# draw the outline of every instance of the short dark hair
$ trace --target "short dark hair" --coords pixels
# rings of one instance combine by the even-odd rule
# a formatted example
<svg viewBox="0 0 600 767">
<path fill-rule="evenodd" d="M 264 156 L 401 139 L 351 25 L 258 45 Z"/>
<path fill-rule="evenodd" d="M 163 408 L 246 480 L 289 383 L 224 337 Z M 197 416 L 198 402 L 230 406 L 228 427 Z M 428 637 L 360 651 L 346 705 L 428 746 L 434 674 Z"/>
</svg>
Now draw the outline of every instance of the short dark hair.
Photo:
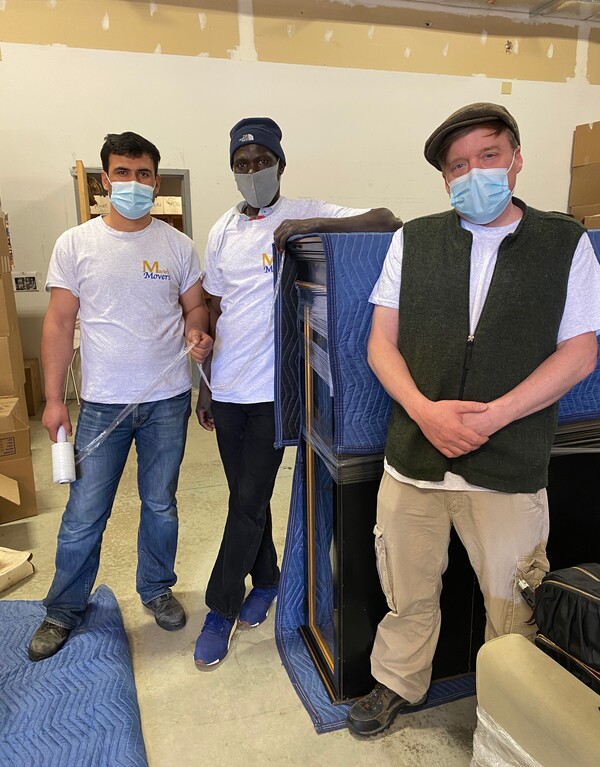
<svg viewBox="0 0 600 767">
<path fill-rule="evenodd" d="M 138 134 L 129 131 L 119 134 L 110 134 L 106 135 L 100 154 L 103 170 L 108 174 L 109 164 L 109 158 L 111 154 L 115 154 L 132 158 L 137 158 L 145 154 L 149 155 L 153 159 L 155 174 L 158 174 L 158 168 L 161 157 L 157 147 L 151 142 Z"/>
<path fill-rule="evenodd" d="M 495 137 L 506 133 L 507 138 L 512 149 L 515 150 L 520 146 L 514 133 L 506 124 L 499 120 L 492 120 L 475 124 L 459 128 L 447 135 L 443 140 L 438 151 L 436 159 L 441 167 L 445 166 L 446 159 L 451 145 L 458 139 L 470 133 L 475 129 L 480 128 L 489 128 Z"/>
</svg>

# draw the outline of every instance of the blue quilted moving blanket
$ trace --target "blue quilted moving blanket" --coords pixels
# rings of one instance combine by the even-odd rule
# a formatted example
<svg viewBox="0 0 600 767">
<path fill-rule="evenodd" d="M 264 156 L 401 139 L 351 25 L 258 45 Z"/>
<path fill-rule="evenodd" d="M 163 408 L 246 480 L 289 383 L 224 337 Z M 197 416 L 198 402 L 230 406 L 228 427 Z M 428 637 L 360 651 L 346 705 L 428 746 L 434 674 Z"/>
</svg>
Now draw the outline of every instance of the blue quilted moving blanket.
<svg viewBox="0 0 600 767">
<path fill-rule="evenodd" d="M 388 233 L 319 234 L 324 250 L 329 307 L 328 318 L 328 348 L 333 394 L 335 427 L 332 449 L 335 454 L 375 454 L 383 451 L 390 407 L 389 398 L 368 366 L 366 350 L 373 308 L 367 300 L 379 276 L 392 235 Z M 280 289 L 275 308 L 275 381 L 276 442 L 278 446 L 297 444 L 299 430 L 298 367 L 299 353 L 296 311 L 298 302 L 293 285 L 297 275 L 297 265 L 289 256 L 284 263 Z M 281 266 L 281 255 L 274 253 L 275 274 Z"/>
<path fill-rule="evenodd" d="M 136 693 L 127 639 L 117 601 L 109 587 L 100 586 L 92 596 L 81 626 L 75 630 L 63 648 L 53 657 L 34 663 L 27 658 L 27 644 L 46 613 L 40 601 L 0 601 L 0 639 L 2 650 L 0 665 L 0 764 L 4 767 L 147 767 Z"/>
<path fill-rule="evenodd" d="M 563 396 L 559 403 L 559 425 L 600 418 L 600 355 L 594 372 Z M 600 263 L 600 230 L 589 230 L 588 234 Z"/>
</svg>

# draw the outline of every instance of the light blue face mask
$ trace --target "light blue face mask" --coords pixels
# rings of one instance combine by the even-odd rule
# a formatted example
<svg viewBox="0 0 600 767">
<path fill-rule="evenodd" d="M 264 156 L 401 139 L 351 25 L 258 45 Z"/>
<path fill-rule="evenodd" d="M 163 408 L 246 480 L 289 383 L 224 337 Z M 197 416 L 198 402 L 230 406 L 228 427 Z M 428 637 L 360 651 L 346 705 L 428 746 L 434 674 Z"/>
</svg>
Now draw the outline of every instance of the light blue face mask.
<svg viewBox="0 0 600 767">
<path fill-rule="evenodd" d="M 482 225 L 490 223 L 500 216 L 507 207 L 513 194 L 508 185 L 508 174 L 514 163 L 515 153 L 513 159 L 509 168 L 474 168 L 463 176 L 448 182 L 450 189 L 450 203 L 463 218 L 472 223 Z"/>
<path fill-rule="evenodd" d="M 130 220 L 140 219 L 148 213 L 154 204 L 154 194 L 155 188 L 135 181 L 129 181 L 125 182 L 111 182 L 111 192 L 109 196 L 110 201 L 115 210 L 124 217 Z"/>
</svg>

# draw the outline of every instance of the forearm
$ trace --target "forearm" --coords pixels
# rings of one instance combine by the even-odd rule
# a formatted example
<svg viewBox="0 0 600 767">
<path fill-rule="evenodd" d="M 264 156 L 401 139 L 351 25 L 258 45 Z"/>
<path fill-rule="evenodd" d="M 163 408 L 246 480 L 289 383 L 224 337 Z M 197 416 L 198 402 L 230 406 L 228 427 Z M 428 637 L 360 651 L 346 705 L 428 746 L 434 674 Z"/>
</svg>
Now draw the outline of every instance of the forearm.
<svg viewBox="0 0 600 767">
<path fill-rule="evenodd" d="M 501 397 L 490 403 L 490 411 L 494 414 L 498 429 L 506 425 L 540 410 L 554 403 L 575 385 L 592 372 L 596 364 L 597 344 L 595 333 L 587 333 L 561 344 L 554 353 L 539 366 L 521 383 Z"/>
<path fill-rule="evenodd" d="M 44 322 L 41 347 L 41 354 L 45 385 L 45 397 L 47 402 L 62 401 L 67 371 L 73 355 L 73 341 L 74 325 L 67 326 L 54 320 L 48 314 Z"/>
<path fill-rule="evenodd" d="M 309 219 L 313 231 L 321 233 L 350 232 L 394 232 L 402 226 L 402 221 L 395 216 L 391 211 L 385 208 L 377 208 L 355 216 L 340 218 L 323 218 Z"/>
<path fill-rule="evenodd" d="M 396 345 L 380 337 L 375 340 L 372 336 L 368 345 L 368 361 L 371 368 L 389 395 L 402 406 L 413 420 L 417 420 L 416 416 L 428 400 L 421 394 L 412 377 L 404 359 Z"/>
<path fill-rule="evenodd" d="M 283 252 L 285 244 L 289 238 L 295 235 L 305 235 L 313 233 L 391 232 L 398 230 L 402 225 L 402 221 L 395 216 L 391 211 L 385 208 L 377 208 L 355 216 L 343 217 L 296 219 L 285 219 L 274 232 L 274 242 L 278 252 Z"/>
<path fill-rule="evenodd" d="M 184 333 L 187 339 L 191 331 L 197 330 L 205 333 L 209 333 L 209 313 L 207 307 L 204 305 L 199 305 L 185 314 L 184 319 Z"/>
</svg>

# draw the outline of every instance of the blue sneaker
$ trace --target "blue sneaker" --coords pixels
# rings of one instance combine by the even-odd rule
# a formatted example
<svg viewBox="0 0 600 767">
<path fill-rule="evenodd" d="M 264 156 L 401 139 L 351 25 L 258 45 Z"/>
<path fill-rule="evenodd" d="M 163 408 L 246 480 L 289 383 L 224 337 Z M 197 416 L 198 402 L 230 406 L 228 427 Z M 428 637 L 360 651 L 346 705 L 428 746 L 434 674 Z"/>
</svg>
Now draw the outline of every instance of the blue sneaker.
<svg viewBox="0 0 600 767">
<path fill-rule="evenodd" d="M 196 642 L 194 654 L 194 660 L 197 667 L 203 669 L 216 666 L 223 661 L 228 652 L 231 640 L 237 624 L 237 620 L 224 618 L 210 610 L 207 615 L 201 632 Z"/>
<path fill-rule="evenodd" d="M 268 615 L 270 607 L 277 597 L 278 589 L 275 585 L 270 587 L 254 587 L 245 600 L 240 610 L 239 619 L 240 626 L 245 628 L 256 627 L 265 621 Z"/>
</svg>

